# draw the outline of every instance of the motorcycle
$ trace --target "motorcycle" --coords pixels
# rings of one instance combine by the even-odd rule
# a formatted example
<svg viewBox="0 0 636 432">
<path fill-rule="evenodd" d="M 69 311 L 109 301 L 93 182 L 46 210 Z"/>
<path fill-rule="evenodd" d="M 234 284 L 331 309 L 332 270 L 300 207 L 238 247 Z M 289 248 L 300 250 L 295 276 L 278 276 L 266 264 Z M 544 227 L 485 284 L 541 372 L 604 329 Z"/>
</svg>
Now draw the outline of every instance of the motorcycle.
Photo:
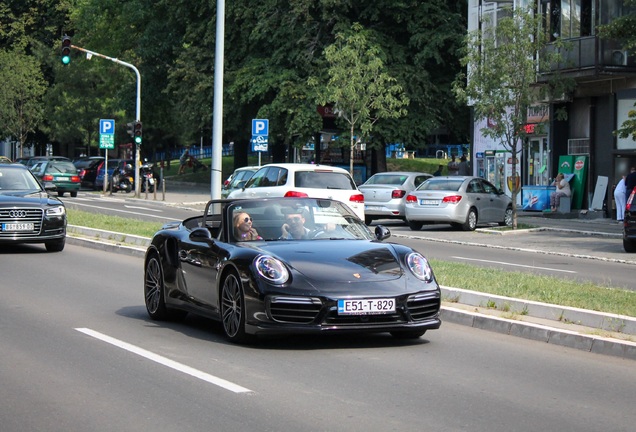
<svg viewBox="0 0 636 432">
<path fill-rule="evenodd" d="M 126 164 L 123 168 L 118 168 L 114 170 L 112 177 L 112 192 L 123 191 L 129 193 L 132 191 L 134 182 L 132 167 L 130 164 Z"/>
<path fill-rule="evenodd" d="M 148 193 L 154 193 L 156 180 L 154 176 L 152 164 L 146 162 L 141 166 L 139 171 L 140 175 L 141 183 L 141 192 L 146 192 L 146 184 Z"/>
</svg>

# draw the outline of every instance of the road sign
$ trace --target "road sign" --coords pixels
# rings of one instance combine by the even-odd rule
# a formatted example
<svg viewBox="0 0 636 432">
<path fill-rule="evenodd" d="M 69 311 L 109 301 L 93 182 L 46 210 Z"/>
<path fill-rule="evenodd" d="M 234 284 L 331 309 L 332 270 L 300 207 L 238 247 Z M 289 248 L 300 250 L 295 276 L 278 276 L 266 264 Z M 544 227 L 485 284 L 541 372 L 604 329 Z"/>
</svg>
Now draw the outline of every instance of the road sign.
<svg viewBox="0 0 636 432">
<path fill-rule="evenodd" d="M 267 119 L 253 119 L 252 122 L 252 135 L 268 136 L 269 135 L 268 131 L 269 127 L 269 120 Z"/>
<path fill-rule="evenodd" d="M 267 136 L 259 135 L 253 135 L 252 138 L 251 142 L 252 146 L 252 151 L 259 152 L 267 152 L 268 150 L 268 138 Z"/>
<path fill-rule="evenodd" d="M 113 135 L 115 130 L 115 121 L 111 119 L 100 119 L 100 127 L 99 131 L 100 135 L 106 134 L 107 135 Z"/>
<path fill-rule="evenodd" d="M 114 143 L 114 134 L 100 134 L 100 149 L 109 149 L 111 150 L 115 148 Z"/>
</svg>

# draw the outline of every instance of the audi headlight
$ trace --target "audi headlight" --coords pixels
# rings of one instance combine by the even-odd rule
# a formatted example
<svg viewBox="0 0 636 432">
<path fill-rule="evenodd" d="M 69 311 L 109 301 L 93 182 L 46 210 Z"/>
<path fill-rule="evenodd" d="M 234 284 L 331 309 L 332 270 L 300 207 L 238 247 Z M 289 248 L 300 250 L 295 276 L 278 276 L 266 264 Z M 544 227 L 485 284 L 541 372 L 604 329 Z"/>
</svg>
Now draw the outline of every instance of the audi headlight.
<svg viewBox="0 0 636 432">
<path fill-rule="evenodd" d="M 254 263 L 257 270 L 260 276 L 269 281 L 276 284 L 284 284 L 289 278 L 289 273 L 283 263 L 279 260 L 270 256 L 258 256 Z"/>
<path fill-rule="evenodd" d="M 411 272 L 419 279 L 427 282 L 431 282 L 433 278 L 432 270 L 426 258 L 418 253 L 410 253 L 406 258 L 407 265 Z"/>
<path fill-rule="evenodd" d="M 65 213 L 65 207 L 63 206 L 56 206 L 54 207 L 48 208 L 46 211 L 46 215 L 49 216 L 63 216 Z"/>
</svg>

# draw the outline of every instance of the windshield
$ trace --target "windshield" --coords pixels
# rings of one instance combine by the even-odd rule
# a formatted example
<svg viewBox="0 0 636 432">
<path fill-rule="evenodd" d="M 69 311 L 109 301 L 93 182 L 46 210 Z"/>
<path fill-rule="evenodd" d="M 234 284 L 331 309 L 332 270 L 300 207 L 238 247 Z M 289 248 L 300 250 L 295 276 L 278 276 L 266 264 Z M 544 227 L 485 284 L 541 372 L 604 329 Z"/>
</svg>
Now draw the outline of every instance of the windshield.
<svg viewBox="0 0 636 432">
<path fill-rule="evenodd" d="M 377 184 L 390 185 L 394 185 L 396 186 L 401 185 L 407 180 L 408 176 L 404 175 L 399 175 L 385 174 L 377 175 L 377 174 L 370 177 L 364 185 L 373 185 Z"/>
<path fill-rule="evenodd" d="M 425 190 L 433 191 L 431 190 L 452 191 L 458 191 L 465 179 L 459 178 L 455 179 L 451 178 L 443 178 L 439 179 L 433 178 L 426 181 L 419 186 L 416 190 L 420 191 Z"/>
<path fill-rule="evenodd" d="M 21 165 L 19 170 L 16 166 L 7 166 L 5 167 L 0 167 L 0 193 L 20 191 L 40 191 L 41 187 L 39 183 L 33 175 Z"/>
<path fill-rule="evenodd" d="M 228 220 L 231 224 L 231 237 L 234 241 L 281 240 L 291 240 L 318 241 L 328 239 L 368 240 L 376 239 L 366 225 L 345 205 L 337 201 L 307 198 L 296 199 L 288 198 L 267 200 L 242 200 L 232 204 L 228 207 L 229 215 Z"/>
</svg>

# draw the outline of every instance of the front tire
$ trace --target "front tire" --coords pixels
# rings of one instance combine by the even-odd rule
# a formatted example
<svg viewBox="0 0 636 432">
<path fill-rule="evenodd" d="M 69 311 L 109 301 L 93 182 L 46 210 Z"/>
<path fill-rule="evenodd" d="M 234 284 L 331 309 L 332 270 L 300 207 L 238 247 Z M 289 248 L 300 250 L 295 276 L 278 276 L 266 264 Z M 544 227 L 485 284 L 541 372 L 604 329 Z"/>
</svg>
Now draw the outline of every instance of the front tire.
<svg viewBox="0 0 636 432">
<path fill-rule="evenodd" d="M 223 330 L 228 340 L 237 343 L 244 342 L 249 338 L 245 331 L 245 301 L 240 281 L 234 273 L 230 273 L 223 282 L 221 290 L 221 308 L 222 324 Z"/>
<path fill-rule="evenodd" d="M 625 252 L 629 253 L 633 253 L 636 252 L 636 242 L 629 240 L 623 239 L 623 245 Z"/>
<path fill-rule="evenodd" d="M 60 252 L 64 249 L 65 245 L 65 238 L 61 238 L 63 239 L 47 242 L 45 243 L 45 247 L 48 252 Z"/>
<path fill-rule="evenodd" d="M 373 218 L 369 216 L 365 216 L 365 223 L 366 225 L 370 225 L 373 221 L 374 220 Z"/>
<path fill-rule="evenodd" d="M 468 213 L 466 220 L 462 225 L 462 229 L 465 231 L 473 231 L 476 229 L 478 218 L 476 210 L 473 208 L 471 208 Z"/>
</svg>

